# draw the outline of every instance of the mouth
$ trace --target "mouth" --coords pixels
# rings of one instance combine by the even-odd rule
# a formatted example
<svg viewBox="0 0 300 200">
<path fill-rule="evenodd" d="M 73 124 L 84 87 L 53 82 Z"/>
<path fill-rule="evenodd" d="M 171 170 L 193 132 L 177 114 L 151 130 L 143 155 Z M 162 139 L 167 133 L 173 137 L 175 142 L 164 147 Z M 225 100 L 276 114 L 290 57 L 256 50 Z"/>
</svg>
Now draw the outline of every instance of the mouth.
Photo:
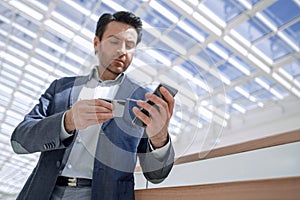
<svg viewBox="0 0 300 200">
<path fill-rule="evenodd" d="M 114 59 L 114 61 L 112 62 L 118 63 L 122 65 L 125 65 L 125 62 L 123 60 L 119 59 Z"/>
</svg>

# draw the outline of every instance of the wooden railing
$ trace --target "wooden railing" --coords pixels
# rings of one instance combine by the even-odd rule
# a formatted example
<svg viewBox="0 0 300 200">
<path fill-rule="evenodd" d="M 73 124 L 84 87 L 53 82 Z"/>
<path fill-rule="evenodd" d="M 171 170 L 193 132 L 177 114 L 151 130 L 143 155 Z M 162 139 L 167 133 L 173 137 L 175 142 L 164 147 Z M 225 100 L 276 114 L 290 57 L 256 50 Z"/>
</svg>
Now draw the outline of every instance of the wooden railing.
<svg viewBox="0 0 300 200">
<path fill-rule="evenodd" d="M 300 130 L 295 130 L 297 131 L 293 131 L 279 134 L 263 138 L 253 140 L 228 146 L 223 147 L 214 149 L 208 152 L 202 152 L 184 156 L 176 159 L 175 164 L 181 164 L 200 160 L 218 157 L 245 152 L 264 148 L 291 143 L 300 141 Z"/>
<path fill-rule="evenodd" d="M 210 184 L 190 186 L 177 187 L 159 188 L 143 190 L 135 190 L 136 200 L 300 200 L 300 177 L 293 177 L 291 178 L 270 179 L 264 180 L 244 181 L 224 183 Z"/>
<path fill-rule="evenodd" d="M 215 199 L 220 200 L 230 199 L 231 200 L 249 200 L 256 199 L 263 200 L 267 199 L 278 200 L 300 200 L 300 177 L 288 177 L 284 178 L 259 180 L 255 180 L 232 182 L 212 184 L 175 187 L 149 189 L 135 190 L 137 200 L 186 200 L 194 200 L 199 199 L 203 200 L 207 199 L 211 200 Z M 218 157 L 250 151 L 280 145 L 296 142 L 300 141 L 300 130 L 288 132 L 258 139 L 219 148 L 214 149 L 208 152 L 201 152 L 181 157 L 176 159 L 175 164 L 176 165 L 212 158 Z"/>
</svg>

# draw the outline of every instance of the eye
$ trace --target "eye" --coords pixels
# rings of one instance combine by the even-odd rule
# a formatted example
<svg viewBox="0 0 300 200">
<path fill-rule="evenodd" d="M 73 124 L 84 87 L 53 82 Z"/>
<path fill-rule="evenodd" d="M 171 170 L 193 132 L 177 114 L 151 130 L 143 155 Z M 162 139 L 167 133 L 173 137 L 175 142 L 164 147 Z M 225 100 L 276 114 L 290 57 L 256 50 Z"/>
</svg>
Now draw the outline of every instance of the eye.
<svg viewBox="0 0 300 200">
<path fill-rule="evenodd" d="M 117 40 L 110 40 L 110 43 L 113 44 L 119 44 L 119 41 Z"/>
<path fill-rule="evenodd" d="M 134 46 L 136 46 L 134 42 L 126 42 L 126 48 L 128 49 L 132 49 L 136 47 Z"/>
</svg>

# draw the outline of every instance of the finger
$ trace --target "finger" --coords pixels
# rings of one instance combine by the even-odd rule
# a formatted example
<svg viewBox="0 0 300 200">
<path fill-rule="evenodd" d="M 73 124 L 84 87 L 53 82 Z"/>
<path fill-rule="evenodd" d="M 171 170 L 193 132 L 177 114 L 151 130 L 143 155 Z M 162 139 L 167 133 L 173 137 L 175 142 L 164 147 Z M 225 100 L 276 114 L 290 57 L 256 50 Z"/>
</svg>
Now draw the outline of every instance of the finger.
<svg viewBox="0 0 300 200">
<path fill-rule="evenodd" d="M 113 110 L 113 104 L 112 103 L 102 99 L 94 99 L 94 105 L 97 106 L 101 106 L 106 108 L 110 110 Z"/>
<path fill-rule="evenodd" d="M 97 114 L 97 122 L 100 122 L 101 123 L 113 118 L 114 118 L 114 117 L 113 113 L 100 113 L 102 114 Z"/>
<path fill-rule="evenodd" d="M 145 110 L 151 115 L 149 116 L 156 117 L 158 114 L 159 116 L 159 110 L 155 107 L 153 106 L 155 105 L 151 105 L 147 102 L 143 101 L 138 101 L 137 104 L 139 106 Z M 157 106 L 156 104 L 155 106 Z"/>
<path fill-rule="evenodd" d="M 138 118 L 144 123 L 148 126 L 151 122 L 151 118 L 149 117 L 145 114 L 139 109 L 137 107 L 133 107 L 133 109 L 132 109 L 136 117 Z"/>
<path fill-rule="evenodd" d="M 167 102 L 170 115 L 174 114 L 173 113 L 174 106 L 175 102 L 174 98 L 168 90 L 162 86 L 161 88 L 160 86 L 160 91 L 166 101 Z"/>
</svg>

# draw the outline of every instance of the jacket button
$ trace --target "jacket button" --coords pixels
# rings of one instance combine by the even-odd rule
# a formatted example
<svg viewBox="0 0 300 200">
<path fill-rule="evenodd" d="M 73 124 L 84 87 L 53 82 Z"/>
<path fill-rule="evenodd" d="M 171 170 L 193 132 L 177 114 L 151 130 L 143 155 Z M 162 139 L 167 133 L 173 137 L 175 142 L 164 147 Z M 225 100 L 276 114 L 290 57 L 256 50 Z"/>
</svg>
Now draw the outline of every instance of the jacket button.
<svg viewBox="0 0 300 200">
<path fill-rule="evenodd" d="M 61 164 L 61 162 L 59 161 L 57 161 L 56 164 L 57 167 L 59 168 Z"/>
</svg>

